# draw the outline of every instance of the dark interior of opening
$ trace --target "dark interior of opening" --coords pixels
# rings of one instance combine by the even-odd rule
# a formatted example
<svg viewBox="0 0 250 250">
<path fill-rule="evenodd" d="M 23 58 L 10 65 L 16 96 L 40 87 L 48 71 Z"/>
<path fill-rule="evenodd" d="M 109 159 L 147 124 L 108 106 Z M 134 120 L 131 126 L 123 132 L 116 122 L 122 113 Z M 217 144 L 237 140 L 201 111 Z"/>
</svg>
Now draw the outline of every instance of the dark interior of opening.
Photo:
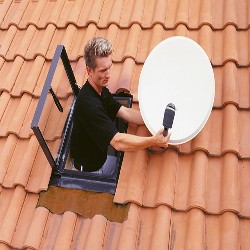
<svg viewBox="0 0 250 250">
<path fill-rule="evenodd" d="M 86 190 L 98 192 L 103 192 L 114 193 L 116 188 L 124 153 L 116 150 L 110 145 L 108 151 L 108 155 L 115 156 L 115 161 L 111 164 L 115 164 L 117 170 L 114 174 L 110 175 L 101 175 L 94 173 L 85 172 L 77 170 L 74 166 L 70 154 L 70 141 L 72 130 L 73 124 L 71 115 L 70 111 L 67 119 L 65 125 L 63 132 L 61 143 L 59 148 L 56 160 L 55 160 L 58 167 L 58 171 L 53 171 L 50 183 L 53 185 L 64 187 L 69 187 Z M 128 124 L 124 121 L 120 119 L 116 119 L 115 122 L 117 128 L 119 132 L 126 133 Z M 126 107 L 131 107 L 132 101 L 132 96 L 122 97 L 114 96 L 114 98 L 122 104 L 128 106 Z"/>
</svg>

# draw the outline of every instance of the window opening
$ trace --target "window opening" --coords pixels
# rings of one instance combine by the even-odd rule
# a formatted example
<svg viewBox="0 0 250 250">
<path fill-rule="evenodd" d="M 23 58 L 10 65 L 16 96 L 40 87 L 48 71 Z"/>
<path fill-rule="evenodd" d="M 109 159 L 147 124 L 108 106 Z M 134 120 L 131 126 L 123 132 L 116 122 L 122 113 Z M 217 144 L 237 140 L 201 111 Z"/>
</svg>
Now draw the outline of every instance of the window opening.
<svg viewBox="0 0 250 250">
<path fill-rule="evenodd" d="M 103 176 L 76 170 L 72 165 L 72 160 L 70 156 L 70 142 L 73 125 L 72 117 L 79 89 L 64 46 L 58 45 L 51 63 L 45 82 L 32 122 L 31 127 L 40 144 L 43 151 L 52 169 L 52 173 L 50 181 L 50 185 L 61 187 L 75 188 L 98 192 L 105 192 L 113 194 L 115 193 L 117 183 L 123 158 L 123 152 L 116 151 L 110 144 L 108 154 L 114 158 L 117 168 L 117 172 L 109 176 Z M 123 92 L 118 95 L 114 95 L 114 98 L 123 105 L 128 107 L 132 107 L 132 95 Z M 126 133 L 128 124 L 124 121 L 116 118 L 115 123 L 119 132 Z"/>
</svg>

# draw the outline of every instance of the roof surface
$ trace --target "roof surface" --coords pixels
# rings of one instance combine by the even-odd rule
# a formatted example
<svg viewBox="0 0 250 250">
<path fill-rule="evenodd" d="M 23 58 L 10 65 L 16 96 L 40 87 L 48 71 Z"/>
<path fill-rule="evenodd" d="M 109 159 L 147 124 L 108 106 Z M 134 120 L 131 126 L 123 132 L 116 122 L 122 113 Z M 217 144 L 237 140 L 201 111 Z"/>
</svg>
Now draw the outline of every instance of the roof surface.
<svg viewBox="0 0 250 250">
<path fill-rule="evenodd" d="M 157 1 L 145 0 L 59 0 L 0 0 L 0 179 L 0 249 L 24 248 L 41 249 L 199 249 L 249 249 L 250 243 L 250 83 L 250 2 L 246 0 L 222 0 L 218 1 L 206 0 L 161 0 Z M 30 127 L 31 122 L 56 46 L 61 43 L 66 47 L 78 84 L 82 85 L 86 78 L 84 61 L 82 55 L 83 46 L 92 36 L 103 36 L 110 40 L 114 47 L 114 59 L 113 75 L 110 85 L 111 93 L 120 88 L 126 88 L 133 94 L 136 107 L 138 82 L 143 64 L 151 49 L 164 39 L 175 35 L 186 36 L 198 42 L 207 53 L 214 69 L 216 84 L 216 95 L 212 113 L 205 127 L 193 140 L 178 147 L 171 147 L 163 154 L 151 154 L 144 150 L 125 153 L 123 164 L 114 201 L 120 203 L 131 202 L 127 220 L 123 223 L 110 222 L 103 216 L 97 215 L 91 219 L 84 218 L 70 211 L 57 215 L 42 207 L 36 207 L 40 191 L 48 189 L 51 169 Z M 60 136 L 57 132 L 62 124 L 47 124 L 43 124 L 48 128 L 46 137 L 51 140 L 55 148 L 60 142 Z M 63 75 L 58 75 L 57 95 L 64 106 L 68 107 L 67 102 L 71 97 L 70 89 L 59 83 Z M 136 127 L 130 124 L 128 132 L 138 135 L 150 135 L 145 126 Z M 50 115 L 54 114 L 52 108 Z"/>
</svg>

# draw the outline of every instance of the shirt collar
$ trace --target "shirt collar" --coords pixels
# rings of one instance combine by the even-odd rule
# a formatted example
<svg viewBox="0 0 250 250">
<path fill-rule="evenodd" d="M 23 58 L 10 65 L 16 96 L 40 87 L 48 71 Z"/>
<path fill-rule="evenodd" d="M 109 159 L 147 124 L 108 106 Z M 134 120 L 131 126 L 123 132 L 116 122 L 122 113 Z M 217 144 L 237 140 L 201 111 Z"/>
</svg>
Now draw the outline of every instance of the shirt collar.
<svg viewBox="0 0 250 250">
<path fill-rule="evenodd" d="M 102 90 L 101 97 L 89 82 L 88 79 L 85 84 L 86 85 L 86 89 L 87 88 L 93 93 L 101 100 L 103 100 L 105 97 L 105 91 L 103 90 L 107 87 L 104 87 Z"/>
</svg>

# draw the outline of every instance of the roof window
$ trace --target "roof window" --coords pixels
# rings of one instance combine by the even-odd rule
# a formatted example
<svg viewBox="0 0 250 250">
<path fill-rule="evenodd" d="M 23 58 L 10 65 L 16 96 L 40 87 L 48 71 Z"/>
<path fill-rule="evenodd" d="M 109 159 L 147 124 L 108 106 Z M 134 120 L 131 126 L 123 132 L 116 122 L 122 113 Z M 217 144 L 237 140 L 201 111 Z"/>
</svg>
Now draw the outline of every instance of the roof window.
<svg viewBox="0 0 250 250">
<path fill-rule="evenodd" d="M 61 187 L 80 189 L 97 192 L 115 193 L 117 183 L 123 158 L 123 152 L 116 151 L 110 144 L 107 157 L 110 158 L 110 164 L 116 164 L 118 170 L 109 176 L 105 176 L 76 170 L 73 165 L 70 155 L 70 142 L 73 125 L 72 116 L 79 89 L 64 46 L 58 44 L 51 64 L 47 76 L 32 122 L 31 127 L 35 134 L 52 169 L 52 173 L 50 181 L 50 185 Z M 128 107 L 132 107 L 132 95 L 125 93 L 121 93 L 118 95 L 114 95 L 114 98 L 123 105 Z M 124 121 L 116 118 L 115 123 L 119 132 L 126 133 L 128 124 Z"/>
</svg>

